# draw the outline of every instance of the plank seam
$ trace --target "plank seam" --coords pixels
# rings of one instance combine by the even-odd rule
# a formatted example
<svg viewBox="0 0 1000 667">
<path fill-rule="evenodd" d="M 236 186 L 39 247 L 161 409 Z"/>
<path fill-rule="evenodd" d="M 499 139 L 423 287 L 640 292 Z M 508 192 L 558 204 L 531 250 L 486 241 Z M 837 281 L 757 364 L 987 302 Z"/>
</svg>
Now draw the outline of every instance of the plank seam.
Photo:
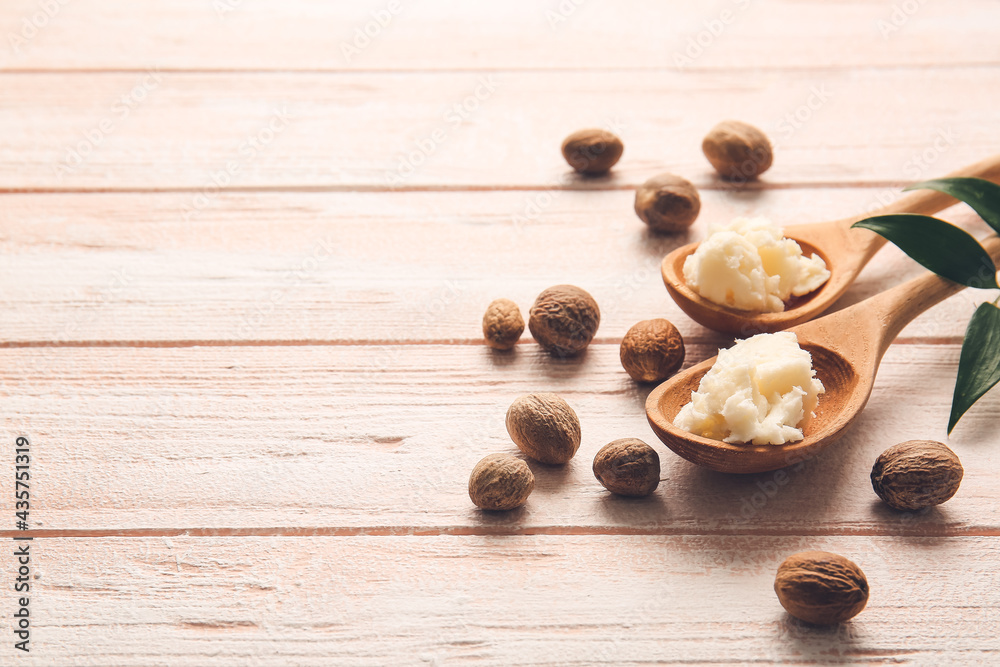
<svg viewBox="0 0 1000 667">
<path fill-rule="evenodd" d="M 514 74 L 631 73 L 669 73 L 681 76 L 702 76 L 706 74 L 728 75 L 735 72 L 815 73 L 832 72 L 906 71 L 973 69 L 988 69 L 1000 66 L 1000 61 L 991 59 L 946 63 L 930 61 L 922 63 L 908 62 L 878 64 L 818 65 L 797 66 L 791 65 L 761 65 L 743 66 L 730 64 L 724 67 L 691 65 L 680 68 L 670 65 L 629 66 L 559 67 L 516 66 L 494 67 L 402 68 L 278 68 L 274 69 L 252 68 L 210 68 L 156 67 L 156 72 L 177 75 L 252 75 L 256 76 L 293 75 L 334 75 L 341 76 L 364 75 L 433 75 L 510 73 Z M 133 68 L 0 68 L 0 74 L 20 76 L 32 75 L 123 75 L 150 72 L 150 66 Z"/>
<path fill-rule="evenodd" d="M 270 185 L 228 186 L 222 190 L 227 194 L 262 194 L 385 193 L 413 193 L 516 192 L 545 192 L 556 191 L 589 192 L 635 191 L 637 185 L 620 183 L 616 184 L 587 183 L 582 182 L 569 184 L 559 183 L 493 185 L 409 185 L 393 186 L 357 184 L 349 185 L 306 185 L 302 186 Z M 808 181 L 781 183 L 755 180 L 735 186 L 721 180 L 698 184 L 699 191 L 762 191 L 810 189 L 899 188 L 911 182 L 902 180 L 841 181 Z M 0 195 L 70 195 L 105 194 L 181 194 L 203 192 L 204 185 L 195 186 L 157 187 L 62 187 L 58 188 L 40 187 L 0 187 Z"/>
<path fill-rule="evenodd" d="M 0 341 L 0 349 L 58 348 L 169 348 L 214 347 L 298 347 L 377 346 L 381 347 L 408 346 L 485 346 L 484 341 L 479 337 L 463 339 L 425 339 L 403 340 L 363 339 L 304 339 L 218 340 L 214 339 L 170 340 L 82 340 L 38 341 Z M 895 339 L 893 345 L 960 345 L 964 339 L 960 336 L 939 337 L 912 337 Z M 687 336 L 684 342 L 689 345 L 718 345 L 726 343 L 718 338 Z M 590 345 L 607 345 L 620 346 L 622 338 L 595 338 Z M 531 346 L 535 341 L 528 339 L 517 343 L 515 347 Z"/>
<path fill-rule="evenodd" d="M 534 535 L 599 536 L 678 536 L 704 537 L 721 536 L 746 537 L 793 537 L 800 536 L 861 537 L 1000 537 L 1000 527 L 966 526 L 942 526 L 938 525 L 897 530 L 851 527 L 808 530 L 798 527 L 781 530 L 762 530 L 754 532 L 731 529 L 693 531 L 689 528 L 651 528 L 620 526 L 540 526 L 532 527 L 498 526 L 356 526 L 266 527 L 227 528 L 194 527 L 184 528 L 156 528 L 40 529 L 24 531 L 12 530 L 0 530 L 0 538 L 34 538 L 157 537 L 309 537 L 323 536 L 336 537 L 372 536 L 381 537 L 406 536 L 530 536 Z"/>
</svg>

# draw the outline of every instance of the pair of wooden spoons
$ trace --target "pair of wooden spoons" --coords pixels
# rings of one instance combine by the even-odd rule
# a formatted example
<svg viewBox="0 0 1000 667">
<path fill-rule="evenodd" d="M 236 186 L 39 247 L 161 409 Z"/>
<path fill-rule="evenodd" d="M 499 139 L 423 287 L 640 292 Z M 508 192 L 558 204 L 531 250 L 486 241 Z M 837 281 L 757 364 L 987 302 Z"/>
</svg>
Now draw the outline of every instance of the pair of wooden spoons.
<svg viewBox="0 0 1000 667">
<path fill-rule="evenodd" d="M 781 313 L 752 313 L 727 309 L 702 298 L 684 284 L 682 273 L 683 261 L 696 249 L 697 243 L 679 248 L 664 259 L 661 270 L 668 290 L 683 311 L 704 326 L 744 337 L 786 329 L 796 333 L 800 346 L 811 353 L 816 374 L 826 388 L 814 417 L 803 426 L 804 440 L 784 445 L 731 444 L 694 435 L 673 425 L 673 420 L 715 362 L 714 357 L 685 370 L 657 387 L 646 401 L 647 417 L 655 433 L 670 449 L 694 463 L 722 472 L 753 473 L 774 470 L 811 457 L 840 437 L 864 408 L 873 388 L 875 376 L 884 353 L 905 325 L 929 308 L 965 287 L 929 273 L 836 313 L 813 320 L 839 298 L 886 240 L 866 229 L 850 229 L 868 214 L 837 221 L 785 228 L 784 235 L 797 241 L 807 256 L 814 253 L 822 256 L 832 274 L 828 282 L 803 302 Z M 870 215 L 902 213 L 933 214 L 957 202 L 953 198 L 935 191 L 917 191 Z M 949 175 L 978 177 L 996 181 L 1000 178 L 1000 155 Z M 1000 239 L 993 236 L 982 243 L 995 262 L 1000 260 Z"/>
</svg>

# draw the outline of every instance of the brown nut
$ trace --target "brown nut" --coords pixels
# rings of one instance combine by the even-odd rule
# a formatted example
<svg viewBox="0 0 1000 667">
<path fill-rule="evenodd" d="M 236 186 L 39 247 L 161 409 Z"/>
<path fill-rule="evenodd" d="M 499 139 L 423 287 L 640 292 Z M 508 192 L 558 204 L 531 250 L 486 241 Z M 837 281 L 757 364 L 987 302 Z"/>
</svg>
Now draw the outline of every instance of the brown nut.
<svg viewBox="0 0 1000 667">
<path fill-rule="evenodd" d="M 620 138 L 608 131 L 600 129 L 582 129 L 571 134 L 562 142 L 562 154 L 571 167 L 577 172 L 587 175 L 599 175 L 606 172 L 617 163 L 623 153 L 623 144 Z"/>
<path fill-rule="evenodd" d="M 580 423 L 575 412 L 564 399 L 553 393 L 536 393 L 522 396 L 515 400 L 509 408 L 506 415 L 506 428 L 513 441 L 526 456 L 543 463 L 552 464 L 562 464 L 568 462 L 575 454 L 581 442 L 581 434 Z"/>
<path fill-rule="evenodd" d="M 893 446 L 885 450 L 877 459 L 871 472 L 871 480 L 874 491 L 885 503 L 898 510 L 919 510 L 943 503 L 955 495 L 963 478 L 964 470 L 956 454 L 943 443 L 927 440 L 911 440 Z"/>
<path fill-rule="evenodd" d="M 809 623 L 827 625 L 843 622 L 855 616 L 863 610 L 869 598 L 869 587 L 865 575 L 856 564 L 840 555 L 821 551 L 808 551 L 791 555 L 779 566 L 774 584 L 774 589 L 781 604 L 792 616 Z"/>
<path fill-rule="evenodd" d="M 639 382 L 661 382 L 675 373 L 683 363 L 685 356 L 685 346 L 681 335 L 674 325 L 665 319 L 653 319 L 639 322 L 631 327 L 623 339 L 620 348 L 620 359 L 623 367 L 632 378 Z"/>
<path fill-rule="evenodd" d="M 658 486 L 660 474 L 660 460 L 654 449 L 641 440 L 633 438 L 624 438 L 612 442 L 604 446 L 596 455 L 593 464 L 593 471 L 599 482 L 609 491 L 619 495 L 640 497 L 651 494 Z"/>
<path fill-rule="evenodd" d="M 488 307 L 484 315 L 482 324 L 485 341 L 489 347 L 499 350 L 507 350 L 512 349 L 524 330 L 525 324 L 518 307 L 512 300 L 501 298 L 493 301 Z"/>
<path fill-rule="evenodd" d="M 600 311 L 596 302 L 590 294 L 581 288 L 570 285 L 557 285 L 544 290 L 536 299 L 529 312 L 528 328 L 537 342 L 550 353 L 557 356 L 570 356 L 576 354 L 586 348 L 594 337 L 600 322 Z"/>
<path fill-rule="evenodd" d="M 686 230 L 696 219 L 700 211 L 700 196 L 694 185 L 685 179 L 669 173 L 663 173 L 649 179 L 636 190 L 634 208 L 638 217 L 655 231 L 671 233 L 677 233 Z"/>
<path fill-rule="evenodd" d="M 723 178 L 734 180 L 746 180 L 755 178 L 770 168 L 773 158 L 772 147 L 766 135 L 755 127 L 743 122 L 728 120 L 720 123 L 713 128 L 703 140 L 702 149 L 708 160 Z"/>
<path fill-rule="evenodd" d="M 490 454 L 478 462 L 470 475 L 468 488 L 470 497 L 475 505 L 486 510 L 508 510 L 523 506 L 534 487 L 534 477 L 526 462 L 510 454 Z"/>
</svg>

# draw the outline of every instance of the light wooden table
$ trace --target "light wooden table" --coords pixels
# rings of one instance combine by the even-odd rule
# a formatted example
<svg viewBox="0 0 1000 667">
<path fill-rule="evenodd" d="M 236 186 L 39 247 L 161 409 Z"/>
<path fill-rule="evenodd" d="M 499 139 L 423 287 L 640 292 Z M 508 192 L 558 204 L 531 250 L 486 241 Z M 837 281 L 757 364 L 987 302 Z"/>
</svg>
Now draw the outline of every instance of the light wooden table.
<svg viewBox="0 0 1000 667">
<path fill-rule="evenodd" d="M 643 416 L 646 388 L 631 383 L 618 363 L 618 342 L 634 321 L 663 315 L 682 329 L 693 364 L 731 341 L 689 321 L 666 296 L 657 268 L 665 253 L 735 215 L 762 214 L 784 223 L 838 218 L 895 198 L 904 183 L 940 175 L 1000 151 L 1000 3 L 921 2 L 566 0 L 320 2 L 267 0 L 9 0 L 0 7 L 0 188 L 0 404 L 2 411 L 0 665 L 510 665 L 698 663 L 1000 664 L 999 397 L 990 394 L 947 439 L 945 428 L 962 333 L 975 304 L 994 295 L 965 291 L 918 319 L 889 351 L 867 411 L 840 445 L 781 477 L 718 475 L 689 465 L 658 444 Z M 576 459 L 562 469 L 536 468 L 537 488 L 523 510 L 488 517 L 470 505 L 467 474 L 485 453 L 513 450 L 502 421 L 512 398 L 530 391 L 557 391 L 579 412 L 585 439 Z M 481 341 L 480 317 L 491 299 L 504 296 L 526 308 L 543 287 L 568 281 L 593 292 L 604 312 L 596 343 L 579 360 L 553 361 L 526 336 L 511 355 L 491 354 Z M 872 583 L 869 607 L 852 622 L 826 630 L 789 619 L 772 593 L 773 571 L 788 554 L 805 548 L 830 549 L 857 561 Z M 886 446 L 915 437 L 948 441 L 967 471 L 959 495 L 933 512 L 902 516 L 879 503 L 867 479 L 873 460 Z M 699 149 L 705 131 L 727 117 L 763 127 L 777 143 L 775 165 L 757 185 L 733 191 L 715 180 Z M 689 238 L 651 237 L 631 210 L 633 187 L 664 169 L 686 176 L 702 188 L 703 212 Z M 13 649 L 14 577 L 14 440 L 21 433 L 31 438 L 31 653 Z M 658 492 L 643 501 L 609 497 L 589 469 L 596 450 L 618 437 L 638 437 L 658 446 L 664 473 Z M 625 156 L 609 178 L 584 182 L 569 175 L 558 151 L 563 135 L 586 125 L 611 127 L 625 139 Z M 855 302 L 921 271 L 891 246 L 880 253 L 842 302 Z M 987 228 L 962 206 L 943 215 L 982 236 Z"/>
</svg>

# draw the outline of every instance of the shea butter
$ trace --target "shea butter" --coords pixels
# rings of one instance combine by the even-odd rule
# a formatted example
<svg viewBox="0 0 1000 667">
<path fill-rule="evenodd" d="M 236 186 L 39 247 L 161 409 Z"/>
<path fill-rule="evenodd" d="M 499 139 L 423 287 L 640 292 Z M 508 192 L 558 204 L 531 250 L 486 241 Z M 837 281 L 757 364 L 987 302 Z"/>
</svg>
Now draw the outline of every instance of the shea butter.
<svg viewBox="0 0 1000 667">
<path fill-rule="evenodd" d="M 809 352 L 800 348 L 795 334 L 789 331 L 770 334 L 762 334 L 737 342 L 732 348 L 721 350 L 714 365 L 702 378 L 697 391 L 692 392 L 691 402 L 683 407 L 674 420 L 676 426 L 694 434 L 731 443 L 750 443 L 756 445 L 778 445 L 803 440 L 802 425 L 812 416 L 824 387 L 815 374 Z"/>
<path fill-rule="evenodd" d="M 792 296 L 802 296 L 816 290 L 828 280 L 831 274 L 820 256 L 805 257 L 798 243 L 783 236 L 783 230 L 762 217 L 748 218 L 735 218 L 729 225 L 711 231 L 709 235 L 685 261 L 683 269 L 684 280 L 689 287 L 704 298 L 720 305 L 736 309 L 757 312 L 779 312 L 784 310 L 784 302 Z"/>
</svg>

